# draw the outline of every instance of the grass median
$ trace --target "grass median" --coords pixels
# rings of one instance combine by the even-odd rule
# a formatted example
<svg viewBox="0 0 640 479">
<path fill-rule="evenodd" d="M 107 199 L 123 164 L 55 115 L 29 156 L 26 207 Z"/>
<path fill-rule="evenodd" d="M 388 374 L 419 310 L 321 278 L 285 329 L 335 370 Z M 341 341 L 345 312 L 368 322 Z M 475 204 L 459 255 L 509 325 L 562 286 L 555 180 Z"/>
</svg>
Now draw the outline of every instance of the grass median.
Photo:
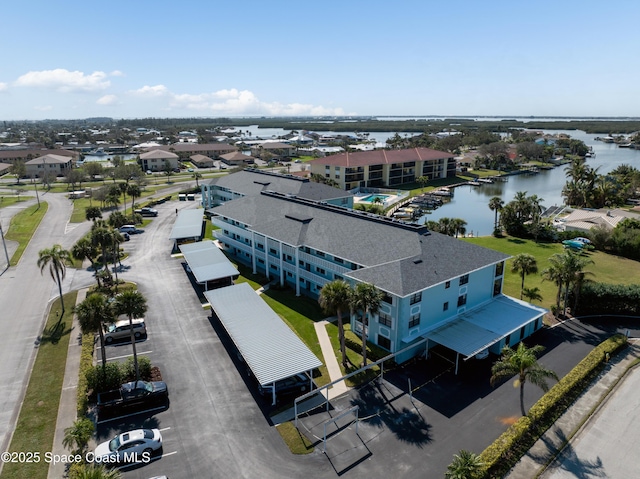
<svg viewBox="0 0 640 479">
<path fill-rule="evenodd" d="M 10 261 L 11 266 L 17 265 L 28 244 L 37 228 L 42 220 L 48 209 L 48 203 L 42 201 L 39 205 L 35 204 L 18 213 L 12 218 L 9 229 L 6 234 L 6 239 L 18 242 L 18 247 Z"/>
<path fill-rule="evenodd" d="M 59 319 L 60 303 L 59 298 L 52 303 L 44 330 L 39 339 L 37 346 L 38 350 L 9 450 L 10 452 L 39 453 L 39 462 L 11 462 L 5 463 L 0 478 L 5 479 L 47 479 L 49 464 L 44 458 L 45 453 L 52 450 L 58 411 L 64 376 L 73 315 L 72 308 L 68 306 L 63 317 Z M 75 305 L 77 292 L 73 291 L 64 296 L 65 305 Z"/>
</svg>

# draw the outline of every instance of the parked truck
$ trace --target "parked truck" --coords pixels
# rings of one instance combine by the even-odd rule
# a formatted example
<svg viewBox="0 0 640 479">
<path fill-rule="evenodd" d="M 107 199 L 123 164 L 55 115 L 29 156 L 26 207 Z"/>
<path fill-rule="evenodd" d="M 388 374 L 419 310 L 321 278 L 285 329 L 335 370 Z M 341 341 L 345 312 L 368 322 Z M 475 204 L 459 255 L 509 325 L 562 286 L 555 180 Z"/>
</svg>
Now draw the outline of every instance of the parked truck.
<svg viewBox="0 0 640 479">
<path fill-rule="evenodd" d="M 168 401 L 168 389 L 166 383 L 162 381 L 156 381 L 152 382 L 144 381 L 135 381 L 122 384 L 121 388 L 97 394 L 97 406 L 99 414 L 104 414 L 122 412 L 126 412 L 130 410 L 143 410 L 149 406 L 164 404 Z"/>
</svg>

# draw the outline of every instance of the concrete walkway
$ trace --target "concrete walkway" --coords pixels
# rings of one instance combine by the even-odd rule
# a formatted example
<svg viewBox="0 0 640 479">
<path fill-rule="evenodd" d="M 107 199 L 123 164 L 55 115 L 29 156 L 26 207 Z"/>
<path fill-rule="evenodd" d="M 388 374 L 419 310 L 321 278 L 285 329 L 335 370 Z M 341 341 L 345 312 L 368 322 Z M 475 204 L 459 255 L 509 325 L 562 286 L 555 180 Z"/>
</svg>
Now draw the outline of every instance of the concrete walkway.
<svg viewBox="0 0 640 479">
<path fill-rule="evenodd" d="M 332 382 L 341 379 L 343 375 L 337 359 L 328 334 L 326 328 L 330 321 L 338 319 L 334 317 L 314 323 L 315 329 L 329 375 Z M 327 390 L 327 399 L 330 400 L 347 392 L 349 389 L 342 379 Z"/>
<path fill-rule="evenodd" d="M 505 477 L 507 479 L 529 479 L 542 473 L 550 462 L 579 431 L 588 421 L 591 416 L 601 407 L 606 407 L 606 401 L 609 394 L 623 377 L 633 361 L 640 357 L 640 341 L 630 338 L 630 347 L 613 358 L 591 385 L 578 399 L 532 447 Z"/>
<path fill-rule="evenodd" d="M 76 315 L 74 313 L 72 325 L 71 337 L 69 343 L 64 377 L 55 431 L 53 444 L 51 452 L 56 455 L 70 454 L 70 451 L 62 445 L 64 434 L 64 430 L 68 427 L 72 426 L 77 417 L 77 390 L 79 374 L 80 359 L 82 347 L 80 336 L 81 334 Z M 48 479 L 58 479 L 65 476 L 66 463 L 52 463 L 49 466 Z M 86 298 L 87 289 L 82 289 L 78 291 L 76 303 L 77 305 Z"/>
</svg>

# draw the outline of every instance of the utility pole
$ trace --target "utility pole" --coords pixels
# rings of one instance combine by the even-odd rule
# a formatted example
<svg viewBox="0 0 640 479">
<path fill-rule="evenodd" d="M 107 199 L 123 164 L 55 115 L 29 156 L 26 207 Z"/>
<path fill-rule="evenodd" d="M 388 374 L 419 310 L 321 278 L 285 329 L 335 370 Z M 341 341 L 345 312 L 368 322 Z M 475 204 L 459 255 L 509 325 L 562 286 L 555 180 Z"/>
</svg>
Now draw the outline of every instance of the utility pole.
<svg viewBox="0 0 640 479">
<path fill-rule="evenodd" d="M 2 238 L 2 240 L 4 248 L 7 264 L 7 269 L 9 268 L 10 264 L 10 260 L 9 258 L 4 235 L 1 222 L 0 223 L 0 235 Z"/>
</svg>

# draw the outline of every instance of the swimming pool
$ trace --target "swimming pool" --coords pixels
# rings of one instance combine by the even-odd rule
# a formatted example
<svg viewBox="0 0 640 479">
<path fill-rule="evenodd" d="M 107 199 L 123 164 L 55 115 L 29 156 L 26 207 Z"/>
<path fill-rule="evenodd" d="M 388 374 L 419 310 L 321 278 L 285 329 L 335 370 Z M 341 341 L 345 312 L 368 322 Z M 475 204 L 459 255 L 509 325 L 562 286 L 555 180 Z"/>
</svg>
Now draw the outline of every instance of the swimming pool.
<svg viewBox="0 0 640 479">
<path fill-rule="evenodd" d="M 375 201 L 377 197 L 378 198 L 384 203 L 387 199 L 391 197 L 391 195 L 379 194 L 373 194 L 360 198 L 357 199 L 357 202 L 364 203 L 372 203 L 372 205 Z"/>
</svg>

